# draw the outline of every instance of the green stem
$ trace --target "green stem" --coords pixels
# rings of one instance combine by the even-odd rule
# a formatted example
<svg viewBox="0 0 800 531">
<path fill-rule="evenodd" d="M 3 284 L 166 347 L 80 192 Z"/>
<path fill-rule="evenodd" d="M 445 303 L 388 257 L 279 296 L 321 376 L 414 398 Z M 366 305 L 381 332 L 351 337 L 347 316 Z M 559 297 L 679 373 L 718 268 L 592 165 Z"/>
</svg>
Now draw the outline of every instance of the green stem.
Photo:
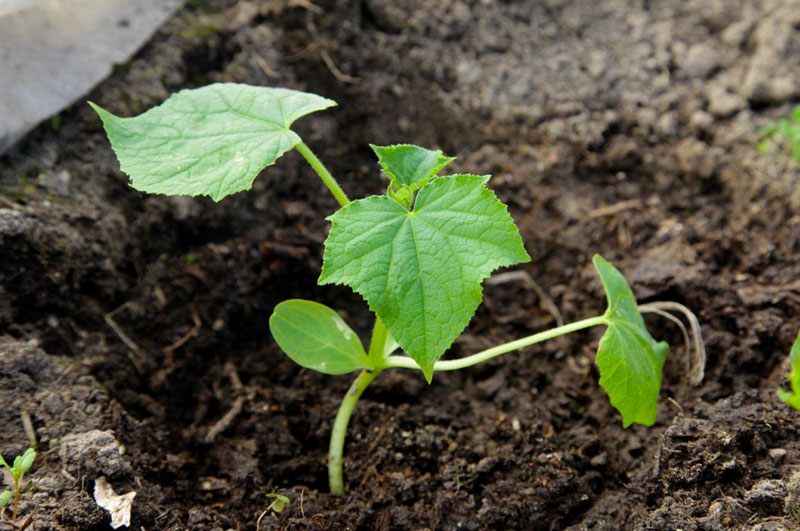
<svg viewBox="0 0 800 531">
<path fill-rule="evenodd" d="M 19 486 L 20 478 L 14 477 L 13 482 L 14 495 L 13 508 L 12 521 L 16 522 L 18 513 L 18 508 L 20 496 L 20 490 Z"/>
<path fill-rule="evenodd" d="M 375 378 L 380 374 L 381 370 L 363 370 L 349 388 L 341 403 L 332 428 L 329 450 L 329 458 L 328 465 L 330 490 L 334 495 L 344 496 L 345 492 L 343 477 L 343 456 L 344 444 L 348 425 L 354 409 L 362 393 Z"/>
<path fill-rule="evenodd" d="M 332 428 L 329 450 L 329 460 L 328 464 L 330 489 L 333 494 L 343 496 L 345 493 L 343 477 L 343 453 L 346 434 L 349 421 L 362 393 L 368 386 L 381 372 L 385 347 L 388 336 L 387 330 L 380 319 L 376 317 L 368 356 L 372 360 L 381 360 L 376 369 L 363 371 L 351 385 L 341 403 Z M 342 208 L 351 202 L 336 180 L 306 144 L 301 141 L 294 147 L 308 162 L 331 192 Z"/>
<path fill-rule="evenodd" d="M 343 455 L 345 439 L 348 425 L 353 412 L 363 392 L 368 386 L 383 370 L 382 366 L 388 333 L 380 318 L 376 318 L 371 339 L 368 357 L 377 364 L 375 369 L 362 371 L 351 385 L 341 403 L 332 428 L 329 450 L 329 459 L 328 463 L 330 491 L 334 494 L 342 496 L 345 494 L 343 476 Z"/>
<path fill-rule="evenodd" d="M 341 207 L 351 202 L 336 180 L 306 144 L 301 141 L 294 148 L 305 158 L 331 192 Z"/>
<path fill-rule="evenodd" d="M 384 357 L 384 351 L 387 339 L 388 339 L 388 333 L 380 318 L 376 316 L 369 349 L 368 356 L 372 361 L 377 362 L 381 359 L 381 364 Z"/>
<path fill-rule="evenodd" d="M 597 316 L 572 323 L 531 335 L 511 342 L 505 343 L 463 358 L 436 362 L 434 366 L 434 371 L 451 371 L 466 368 L 506 353 L 566 334 L 591 327 L 609 324 L 604 316 Z M 390 356 L 384 360 L 384 368 L 395 368 L 420 369 L 419 365 L 413 360 L 406 356 Z"/>
</svg>

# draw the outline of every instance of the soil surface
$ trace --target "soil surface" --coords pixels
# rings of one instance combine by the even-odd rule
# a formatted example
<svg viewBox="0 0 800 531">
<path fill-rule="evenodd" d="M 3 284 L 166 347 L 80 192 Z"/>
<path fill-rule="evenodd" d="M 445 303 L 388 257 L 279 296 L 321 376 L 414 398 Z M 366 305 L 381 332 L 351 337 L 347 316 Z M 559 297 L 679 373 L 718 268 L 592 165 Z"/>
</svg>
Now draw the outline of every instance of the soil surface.
<svg viewBox="0 0 800 531">
<path fill-rule="evenodd" d="M 327 221 L 337 204 L 297 153 L 290 153 L 256 180 L 253 190 L 221 201 L 142 195 L 128 187 L 94 114 L 82 103 L 43 124 L 0 161 L 0 449 L 7 458 L 23 453 L 32 427 L 40 452 L 19 510 L 30 530 L 108 530 L 110 515 L 93 501 L 94 482 L 104 476 L 118 494 L 135 491 L 131 530 L 247 530 L 264 529 L 651 529 L 800 529 L 800 415 L 777 400 L 775 390 L 786 382 L 788 352 L 800 322 L 800 166 L 783 153 L 759 155 L 753 146 L 758 128 L 788 114 L 800 97 L 800 2 L 795 0 L 549 1 L 262 1 L 192 0 L 142 51 L 88 97 L 119 115 L 138 114 L 181 88 L 226 81 L 304 89 L 337 100 L 340 107 L 299 121 L 296 129 L 332 170 L 352 198 L 382 192 L 385 185 L 367 143 L 414 142 L 458 156 L 454 170 L 494 175 L 490 185 L 508 205 L 534 260 L 507 275 L 485 286 L 485 303 L 447 356 L 458 356 L 605 310 L 603 294 L 590 262 L 597 251 L 621 268 L 641 301 L 671 300 L 693 308 L 701 322 L 708 355 L 705 380 L 698 388 L 687 384 L 687 352 L 679 328 L 658 316 L 647 316 L 654 337 L 671 342 L 656 426 L 625 429 L 600 386 L 592 357 L 602 330 L 593 330 L 526 349 L 458 373 L 438 374 L 429 387 L 419 372 L 387 371 L 366 391 L 351 424 L 345 458 L 347 498 L 327 495 L 326 451 L 332 418 L 351 377 L 329 377 L 298 368 L 279 351 L 268 333 L 267 320 L 274 305 L 287 298 L 303 297 L 335 306 L 366 338 L 371 320 L 363 300 L 346 289 L 316 287 Z M 280 515 L 267 511 L 269 493 L 283 493 L 292 501 Z"/>
</svg>

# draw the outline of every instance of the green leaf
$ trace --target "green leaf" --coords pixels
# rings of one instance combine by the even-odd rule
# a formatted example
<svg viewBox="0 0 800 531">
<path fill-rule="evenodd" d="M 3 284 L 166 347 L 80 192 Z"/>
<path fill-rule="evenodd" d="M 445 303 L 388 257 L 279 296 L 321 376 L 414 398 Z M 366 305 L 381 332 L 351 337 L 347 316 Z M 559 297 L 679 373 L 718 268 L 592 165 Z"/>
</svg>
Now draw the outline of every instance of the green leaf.
<svg viewBox="0 0 800 531">
<path fill-rule="evenodd" d="M 408 186 L 412 191 L 419 189 L 436 176 L 441 170 L 456 158 L 448 157 L 438 150 L 434 151 L 413 145 L 405 144 L 386 146 L 378 146 L 370 144 L 370 146 L 377 155 L 383 171 L 392 181 L 397 188 Z"/>
<path fill-rule="evenodd" d="M 799 140 L 791 145 L 791 150 L 793 158 L 797 161 L 800 162 L 800 139 L 797 139 Z"/>
<path fill-rule="evenodd" d="M 758 136 L 763 138 L 766 137 L 771 137 L 777 132 L 778 128 L 777 123 L 771 123 L 760 128 L 757 133 Z"/>
<path fill-rule="evenodd" d="M 207 195 L 216 201 L 234 193 L 250 188 L 256 176 L 299 142 L 301 138 L 289 128 L 294 121 L 307 114 L 334 106 L 335 102 L 316 95 L 285 89 L 258 87 L 229 83 L 222 83 L 176 93 L 163 103 L 136 117 L 126 118 L 117 117 L 94 104 L 90 104 L 100 117 L 123 171 L 131 177 L 131 186 L 140 191 L 170 195 Z"/>
<path fill-rule="evenodd" d="M 304 367 L 327 374 L 335 375 L 347 373 L 372 366 L 357 335 L 335 311 L 324 305 L 315 302 L 297 299 L 282 302 L 276 306 L 269 320 L 269 326 L 273 336 L 280 347 L 292 360 Z"/>
<path fill-rule="evenodd" d="M 529 260 L 516 227 L 506 208 L 486 186 L 489 176 L 455 175 L 439 178 L 425 185 L 419 192 L 413 210 L 409 212 L 395 200 L 385 196 L 375 196 L 352 202 L 328 218 L 333 223 L 326 242 L 320 284 L 346 284 L 363 296 L 397 342 L 421 367 L 427 380 L 431 380 L 434 364 L 466 326 L 482 299 L 481 283 L 494 269 Z"/>
<path fill-rule="evenodd" d="M 269 507 L 271 509 L 276 513 L 280 513 L 284 510 L 286 505 L 290 502 L 289 498 L 283 495 L 275 493 L 270 493 L 266 496 L 273 500 Z"/>
<path fill-rule="evenodd" d="M 779 120 L 778 125 L 778 132 L 785 138 L 790 138 L 792 134 L 792 124 L 786 119 L 784 118 Z"/>
<path fill-rule="evenodd" d="M 20 466 L 22 473 L 26 473 L 32 466 L 37 454 L 34 449 L 28 448 L 22 456 Z"/>
<path fill-rule="evenodd" d="M 779 388 L 777 392 L 780 400 L 788 404 L 795 409 L 800 411 L 800 332 L 797 337 L 790 352 L 791 362 L 791 371 L 788 376 L 791 388 L 790 392 Z"/>
<path fill-rule="evenodd" d="M 8 502 L 12 499 L 13 495 L 12 491 L 7 490 L 0 493 L 0 508 L 1 508 L 8 504 Z"/>
<path fill-rule="evenodd" d="M 608 392 L 611 404 L 623 415 L 623 428 L 635 423 L 652 426 L 656 419 L 658 396 L 660 391 L 662 370 L 669 348 L 665 342 L 656 342 L 648 332 L 631 289 L 622 274 L 612 265 L 599 255 L 594 255 L 593 263 L 600 277 L 607 296 L 608 308 L 604 315 L 609 325 L 600 342 L 596 359 L 601 375 L 599 384 Z"/>
<path fill-rule="evenodd" d="M 400 347 L 399 343 L 392 337 L 390 333 L 387 332 L 387 336 L 386 340 L 384 344 L 383 357 L 387 357 L 390 355 Z"/>
<path fill-rule="evenodd" d="M 800 106 L 796 106 L 792 109 L 791 114 L 791 120 L 796 123 L 800 123 Z"/>
</svg>

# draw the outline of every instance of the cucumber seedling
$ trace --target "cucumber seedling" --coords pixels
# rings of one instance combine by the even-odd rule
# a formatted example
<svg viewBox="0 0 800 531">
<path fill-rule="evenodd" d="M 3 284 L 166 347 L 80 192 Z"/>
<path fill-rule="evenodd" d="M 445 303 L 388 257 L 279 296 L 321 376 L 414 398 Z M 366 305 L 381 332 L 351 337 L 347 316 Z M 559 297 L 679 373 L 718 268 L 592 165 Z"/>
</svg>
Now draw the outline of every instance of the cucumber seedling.
<svg viewBox="0 0 800 531">
<path fill-rule="evenodd" d="M 8 464 L 0 453 L 0 465 L 10 474 L 13 485 L 12 490 L 7 490 L 0 492 L 0 511 L 13 499 L 12 510 L 12 521 L 16 522 L 18 514 L 18 507 L 25 474 L 29 471 L 33 464 L 37 454 L 33 448 L 28 448 L 23 454 L 15 458 L 12 465 Z"/>
<path fill-rule="evenodd" d="M 621 413 L 623 426 L 654 424 L 667 345 L 649 335 L 628 283 L 614 266 L 598 255 L 592 260 L 605 290 L 608 306 L 605 313 L 505 343 L 460 359 L 441 361 L 442 355 L 466 327 L 482 299 L 482 283 L 495 269 L 531 260 L 507 208 L 487 186 L 491 176 L 465 174 L 439 175 L 453 159 L 439 152 L 412 145 L 371 146 L 389 183 L 386 193 L 351 201 L 324 165 L 290 127 L 299 117 L 334 106 L 335 102 L 316 95 L 284 89 L 231 84 L 218 84 L 179 92 L 161 104 L 134 118 L 120 118 L 94 105 L 121 165 L 136 190 L 171 195 L 208 195 L 216 202 L 231 194 L 248 189 L 259 172 L 293 147 L 305 158 L 342 207 L 327 218 L 332 224 L 325 245 L 320 284 L 344 284 L 361 294 L 376 317 L 368 349 L 335 310 L 313 301 L 294 299 L 277 304 L 268 324 L 279 347 L 299 365 L 328 375 L 359 372 L 342 401 L 333 425 L 329 453 L 329 477 L 331 492 L 344 495 L 342 460 L 347 425 L 362 393 L 385 369 L 420 370 L 429 383 L 435 372 L 459 370 L 548 339 L 595 326 L 607 327 L 596 352 L 601 384 L 614 407 Z"/>
</svg>

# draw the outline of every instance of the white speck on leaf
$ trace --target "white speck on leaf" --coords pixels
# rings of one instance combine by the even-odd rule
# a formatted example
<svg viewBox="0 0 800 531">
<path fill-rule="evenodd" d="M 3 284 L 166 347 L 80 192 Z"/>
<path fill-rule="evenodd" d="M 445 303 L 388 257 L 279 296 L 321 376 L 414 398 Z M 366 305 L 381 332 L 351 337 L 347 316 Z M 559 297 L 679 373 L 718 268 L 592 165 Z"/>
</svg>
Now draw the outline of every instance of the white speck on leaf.
<svg viewBox="0 0 800 531">
<path fill-rule="evenodd" d="M 337 328 L 344 336 L 346 340 L 350 340 L 353 334 L 353 333 L 345 323 L 338 319 L 333 318 L 333 320 Z"/>
</svg>

